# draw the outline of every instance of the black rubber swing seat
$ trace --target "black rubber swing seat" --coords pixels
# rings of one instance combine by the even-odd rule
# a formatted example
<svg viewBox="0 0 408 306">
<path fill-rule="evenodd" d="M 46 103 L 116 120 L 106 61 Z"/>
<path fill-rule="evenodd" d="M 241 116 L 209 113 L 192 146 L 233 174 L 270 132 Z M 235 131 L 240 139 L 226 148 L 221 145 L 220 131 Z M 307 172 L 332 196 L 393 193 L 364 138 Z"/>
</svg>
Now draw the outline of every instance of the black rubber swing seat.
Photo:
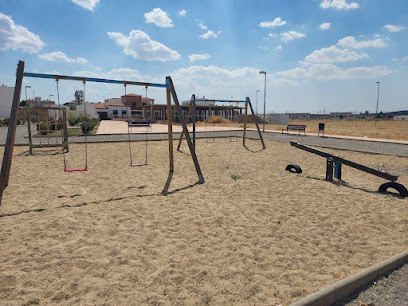
<svg viewBox="0 0 408 306">
<path fill-rule="evenodd" d="M 286 166 L 285 170 L 286 170 L 292 173 L 302 173 L 302 170 L 300 166 L 296 164 L 290 164 Z"/>
<path fill-rule="evenodd" d="M 388 182 L 381 185 L 378 190 L 381 193 L 387 193 L 387 190 L 390 188 L 395 189 L 399 193 L 401 197 L 408 197 L 408 191 L 406 187 L 396 182 Z"/>
</svg>

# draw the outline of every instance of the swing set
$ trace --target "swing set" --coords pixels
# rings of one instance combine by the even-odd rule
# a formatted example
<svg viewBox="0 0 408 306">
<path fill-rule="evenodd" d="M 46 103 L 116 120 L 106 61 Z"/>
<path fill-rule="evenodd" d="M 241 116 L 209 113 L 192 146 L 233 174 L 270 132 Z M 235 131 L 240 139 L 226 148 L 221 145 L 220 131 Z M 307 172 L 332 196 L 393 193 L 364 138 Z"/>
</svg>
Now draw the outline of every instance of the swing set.
<svg viewBox="0 0 408 306">
<path fill-rule="evenodd" d="M 229 105 L 228 109 L 226 116 L 231 121 L 230 132 L 230 141 L 234 141 L 232 135 L 232 122 L 236 115 L 234 117 L 234 108 L 230 103 L 245 103 L 244 123 L 243 136 L 243 146 L 246 147 L 246 140 L 248 117 L 248 105 L 253 117 L 255 114 L 250 100 L 248 96 L 245 100 L 236 100 L 214 99 L 210 99 L 202 98 L 196 99 L 194 93 L 190 100 L 189 106 L 185 120 L 188 121 L 189 117 L 191 117 L 192 125 L 192 130 L 193 146 L 195 150 L 196 138 L 196 123 L 197 119 L 196 110 L 196 102 L 210 102 L 228 103 Z M 261 144 L 263 149 L 266 149 L 266 146 L 260 130 L 258 122 L 255 119 L 255 123 Z M 184 129 L 180 136 L 177 148 L 179 152 L 184 137 L 186 136 Z M 212 109 L 208 109 L 208 114 L 212 113 Z M 206 131 L 206 139 L 207 137 L 207 129 Z"/>
<path fill-rule="evenodd" d="M 19 61 L 16 76 L 16 82 L 11 110 L 8 130 L 0 175 L 0 205 L 1 205 L 3 194 L 5 189 L 8 185 L 14 146 L 17 122 L 17 114 L 21 93 L 23 77 L 28 77 L 48 79 L 53 79 L 57 80 L 57 87 L 60 80 L 82 81 L 84 85 L 84 93 L 85 91 L 85 83 L 90 82 L 114 84 L 131 85 L 165 88 L 166 92 L 168 122 L 169 169 L 168 178 L 162 192 L 163 195 L 167 195 L 168 191 L 174 172 L 173 132 L 172 129 L 172 103 L 171 99 L 173 99 L 177 115 L 183 128 L 183 133 L 186 139 L 198 178 L 198 183 L 202 184 L 205 182 L 187 127 L 186 123 L 183 116 L 181 107 L 171 77 L 167 75 L 165 84 L 132 81 L 116 80 L 75 76 L 57 75 L 36 73 L 24 72 L 24 61 Z M 65 153 L 64 151 L 64 172 L 81 171 L 85 171 L 88 169 L 87 160 L 87 140 L 85 135 L 85 168 L 66 168 Z M 84 112 L 86 116 L 86 107 L 84 104 Z"/>
</svg>

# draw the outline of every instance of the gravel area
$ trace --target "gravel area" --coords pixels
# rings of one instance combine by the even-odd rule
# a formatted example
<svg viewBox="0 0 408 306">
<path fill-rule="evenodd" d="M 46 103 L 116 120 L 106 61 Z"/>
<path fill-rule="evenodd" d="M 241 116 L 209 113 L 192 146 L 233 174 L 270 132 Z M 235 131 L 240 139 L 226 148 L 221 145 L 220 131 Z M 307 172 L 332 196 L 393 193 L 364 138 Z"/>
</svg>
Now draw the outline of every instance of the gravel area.
<svg viewBox="0 0 408 306">
<path fill-rule="evenodd" d="M 335 305 L 408 305 L 408 263 L 395 270 L 377 279 L 373 282 L 361 288 L 339 302 Z M 377 154 L 393 155 L 403 157 L 408 157 L 408 145 L 395 143 L 386 143 L 362 140 L 340 139 L 327 137 L 290 135 L 268 132 L 262 134 L 265 140 L 267 147 L 273 145 L 270 141 L 283 142 L 295 141 L 307 145 L 325 148 L 338 149 Z M 87 137 L 87 142 L 120 142 L 128 140 L 128 134 L 118 134 L 116 135 L 92 135 Z M 206 133 L 204 132 L 195 134 L 197 138 L 214 137 L 228 137 L 232 136 L 242 137 L 242 131 L 221 131 L 223 132 Z M 26 126 L 18 126 L 16 132 L 16 137 L 15 141 L 16 145 L 28 145 L 27 132 Z M 167 134 L 163 133 L 154 133 L 148 135 L 149 140 L 167 140 Z M 4 145 L 7 133 L 7 127 L 0 127 L 0 145 Z M 145 134 L 134 134 L 130 136 L 132 141 L 145 141 Z M 85 141 L 85 137 L 70 137 L 70 143 L 79 143 Z M 258 134 L 254 131 L 248 131 L 247 136 L 253 139 L 258 139 Z M 180 136 L 180 133 L 174 133 L 173 137 L 176 142 Z"/>
<path fill-rule="evenodd" d="M 262 134 L 266 142 L 268 148 L 268 140 L 272 141 L 285 142 L 294 141 L 313 146 L 360 152 L 408 157 L 408 144 L 386 143 L 363 140 L 355 140 L 313 136 L 305 136 L 291 135 L 269 132 Z M 87 142 L 119 142 L 128 140 L 128 134 L 117 134 L 115 135 L 91 135 L 87 137 Z M 196 133 L 196 138 L 215 137 L 226 137 L 235 136 L 242 137 L 242 131 L 221 131 L 219 132 L 204 132 Z M 28 145 L 27 132 L 26 126 L 17 126 L 15 145 Z M 150 133 L 148 136 L 149 140 L 163 140 L 167 139 L 167 133 Z M 7 127 L 0 127 L 0 145 L 4 145 L 7 132 Z M 143 134 L 131 134 L 131 141 L 145 141 L 145 135 Z M 70 143 L 80 143 L 85 141 L 85 137 L 80 136 L 76 137 L 70 137 Z M 257 139 L 258 137 L 257 132 L 251 130 L 247 132 L 247 137 Z M 180 133 L 174 133 L 173 137 L 176 141 L 180 137 Z"/>
<path fill-rule="evenodd" d="M 408 262 L 403 265 L 398 267 L 397 269 L 377 278 L 372 282 L 357 290 L 347 297 L 339 301 L 335 306 L 351 306 L 360 305 L 358 306 L 367 305 L 408 305 Z"/>
</svg>

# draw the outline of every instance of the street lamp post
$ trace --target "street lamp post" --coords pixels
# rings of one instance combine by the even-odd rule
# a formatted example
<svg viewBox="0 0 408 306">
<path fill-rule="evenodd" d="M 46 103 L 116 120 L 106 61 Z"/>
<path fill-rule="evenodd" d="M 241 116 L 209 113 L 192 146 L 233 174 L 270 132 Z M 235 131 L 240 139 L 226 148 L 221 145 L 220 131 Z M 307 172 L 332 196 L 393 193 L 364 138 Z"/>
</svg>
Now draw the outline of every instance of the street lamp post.
<svg viewBox="0 0 408 306">
<path fill-rule="evenodd" d="M 49 97 L 49 102 L 51 97 L 51 96 L 55 96 L 52 94 L 50 94 Z"/>
<path fill-rule="evenodd" d="M 265 118 L 266 102 L 266 74 L 268 74 L 264 71 L 260 71 L 259 74 L 263 74 L 265 75 L 264 90 L 264 103 L 263 120 L 263 133 L 265 133 Z"/>
<path fill-rule="evenodd" d="M 25 99 L 27 102 L 27 88 L 31 88 L 32 87 L 28 85 L 26 86 L 25 87 Z"/>
<path fill-rule="evenodd" d="M 258 115 L 258 92 L 261 90 L 256 90 L 256 115 Z"/>
<path fill-rule="evenodd" d="M 379 81 L 375 82 L 377 83 L 377 99 L 376 110 L 375 125 L 376 127 L 378 112 L 379 96 L 380 83 Z"/>
</svg>

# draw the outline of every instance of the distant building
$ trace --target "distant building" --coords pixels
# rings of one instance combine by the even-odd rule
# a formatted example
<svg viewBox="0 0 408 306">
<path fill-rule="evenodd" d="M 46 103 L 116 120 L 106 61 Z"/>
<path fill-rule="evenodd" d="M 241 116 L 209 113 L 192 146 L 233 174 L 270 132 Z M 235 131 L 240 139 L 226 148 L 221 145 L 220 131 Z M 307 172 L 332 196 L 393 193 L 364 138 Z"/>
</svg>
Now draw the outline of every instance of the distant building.
<svg viewBox="0 0 408 306">
<path fill-rule="evenodd" d="M 13 100 L 14 92 L 14 87 L 0 86 L 0 118 L 9 118 L 10 116 L 11 108 Z"/>
<path fill-rule="evenodd" d="M 393 120 L 408 120 L 408 115 L 395 115 L 394 117 L 393 115 Z"/>
<path fill-rule="evenodd" d="M 348 119 L 353 117 L 353 116 L 352 112 L 331 112 L 330 114 L 330 118 L 333 119 L 341 120 L 342 119 Z"/>
<path fill-rule="evenodd" d="M 205 101 L 197 101 L 195 102 L 196 106 L 211 106 L 211 107 L 215 106 L 215 101 L 211 100 L 208 100 L 204 97 L 200 98 L 196 98 L 196 100 L 203 99 L 205 99 Z M 191 101 L 192 100 L 184 100 L 186 101 L 182 101 L 182 105 L 189 105 Z"/>
<path fill-rule="evenodd" d="M 33 99 L 29 99 L 25 101 L 25 105 L 29 107 L 43 107 L 58 108 L 58 106 L 54 101 L 48 100 L 42 100 L 41 97 L 37 96 Z"/>
<path fill-rule="evenodd" d="M 310 120 L 311 118 L 311 114 L 309 113 L 289 113 L 289 119 L 296 120 Z"/>
<path fill-rule="evenodd" d="M 269 114 L 269 122 L 270 124 L 287 125 L 289 122 L 289 114 Z"/>
<path fill-rule="evenodd" d="M 150 115 L 153 110 L 154 103 L 154 99 L 144 97 L 140 95 L 134 94 L 128 94 L 122 96 L 119 98 L 113 98 L 105 99 L 105 103 L 94 103 L 93 106 L 100 120 L 113 119 L 124 119 L 128 118 L 138 119 L 142 119 L 146 120 Z"/>
</svg>

